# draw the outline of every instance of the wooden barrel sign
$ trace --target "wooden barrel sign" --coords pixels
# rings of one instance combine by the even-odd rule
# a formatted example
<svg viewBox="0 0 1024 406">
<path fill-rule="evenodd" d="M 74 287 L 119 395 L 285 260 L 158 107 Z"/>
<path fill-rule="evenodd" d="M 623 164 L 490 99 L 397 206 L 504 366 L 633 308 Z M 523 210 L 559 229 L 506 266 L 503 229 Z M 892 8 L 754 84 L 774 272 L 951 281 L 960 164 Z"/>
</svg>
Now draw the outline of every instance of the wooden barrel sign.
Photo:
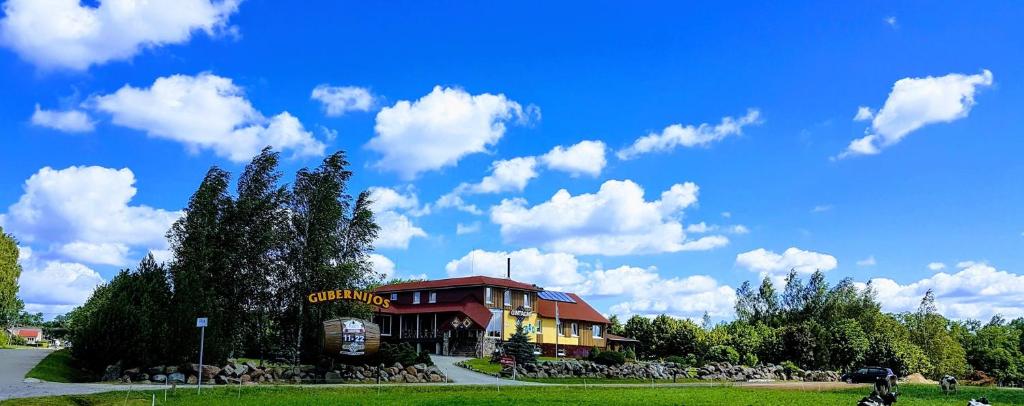
<svg viewBox="0 0 1024 406">
<path fill-rule="evenodd" d="M 378 325 L 367 320 L 352 318 L 338 318 L 325 321 L 323 327 L 324 352 L 328 355 L 349 357 L 356 356 L 366 356 L 375 354 L 380 349 L 380 329 Z"/>
</svg>

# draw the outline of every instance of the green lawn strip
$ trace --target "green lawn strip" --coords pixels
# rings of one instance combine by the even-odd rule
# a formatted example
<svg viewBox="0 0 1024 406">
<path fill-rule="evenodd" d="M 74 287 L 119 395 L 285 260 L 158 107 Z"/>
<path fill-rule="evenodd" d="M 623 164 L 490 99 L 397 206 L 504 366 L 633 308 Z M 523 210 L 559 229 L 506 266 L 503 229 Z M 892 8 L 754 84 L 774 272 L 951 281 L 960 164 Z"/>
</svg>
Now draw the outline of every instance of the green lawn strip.
<svg viewBox="0 0 1024 406">
<path fill-rule="evenodd" d="M 80 382 L 89 382 L 92 377 L 88 374 L 80 369 L 75 367 L 72 360 L 70 350 L 66 349 L 51 352 L 26 374 L 25 378 L 36 378 L 44 381 L 69 383 Z"/>
<path fill-rule="evenodd" d="M 599 404 L 652 405 L 675 404 L 699 405 L 853 405 L 866 393 L 863 387 L 821 391 L 771 388 L 716 387 L 590 387 L 586 388 L 558 386 L 546 387 L 507 387 L 407 386 L 324 388 L 304 388 L 261 386 L 248 386 L 240 388 L 232 387 L 205 388 L 202 395 L 197 395 L 195 389 L 180 389 L 168 393 L 167 401 L 163 400 L 163 391 L 110 392 L 94 395 L 17 399 L 0 403 L 5 406 L 46 405 L 92 405 L 96 406 L 133 405 L 149 405 L 155 393 L 157 405 L 280 405 L 347 404 L 458 405 L 470 404 L 507 405 L 528 403 L 551 404 Z M 898 404 L 903 406 L 946 405 L 963 406 L 968 399 L 985 396 L 996 405 L 1024 404 L 1024 391 L 1017 389 L 1005 389 L 962 387 L 960 393 L 953 395 L 944 395 L 933 385 L 906 385 Z"/>
</svg>

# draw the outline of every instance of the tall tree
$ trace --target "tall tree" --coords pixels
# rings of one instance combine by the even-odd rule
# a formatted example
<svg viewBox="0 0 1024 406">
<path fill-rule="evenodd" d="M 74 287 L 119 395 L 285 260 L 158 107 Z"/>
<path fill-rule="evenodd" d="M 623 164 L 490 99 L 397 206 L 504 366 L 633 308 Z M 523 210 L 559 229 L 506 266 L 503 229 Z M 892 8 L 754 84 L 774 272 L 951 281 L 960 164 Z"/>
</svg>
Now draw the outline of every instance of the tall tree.
<svg viewBox="0 0 1024 406">
<path fill-rule="evenodd" d="M 18 282 L 21 272 L 21 267 L 18 261 L 19 253 L 17 243 L 13 236 L 6 233 L 0 227 L 0 328 L 10 327 L 22 310 L 23 304 L 17 296 L 18 290 Z"/>
<path fill-rule="evenodd" d="M 224 310 L 234 308 L 236 286 L 230 265 L 233 249 L 236 245 L 229 218 L 234 203 L 228 191 L 230 179 L 229 173 L 217 167 L 212 167 L 189 202 L 183 217 L 174 223 L 167 235 L 175 258 L 171 266 L 171 276 L 174 292 L 174 320 L 171 327 L 175 337 L 182 340 L 178 357 L 182 360 L 196 360 L 198 353 L 199 333 L 195 326 L 196 317 L 208 317 L 209 325 L 206 330 L 205 356 L 208 361 L 222 362 L 230 356 L 235 344 L 238 314 Z"/>
</svg>

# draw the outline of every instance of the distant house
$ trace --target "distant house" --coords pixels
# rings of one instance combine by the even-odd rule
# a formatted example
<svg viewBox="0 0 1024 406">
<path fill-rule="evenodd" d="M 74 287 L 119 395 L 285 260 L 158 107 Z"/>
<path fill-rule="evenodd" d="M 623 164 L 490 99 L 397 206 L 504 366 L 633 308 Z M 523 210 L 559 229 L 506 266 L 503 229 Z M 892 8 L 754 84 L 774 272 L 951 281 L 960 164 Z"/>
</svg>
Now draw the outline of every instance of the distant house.
<svg viewBox="0 0 1024 406">
<path fill-rule="evenodd" d="M 18 328 L 14 328 L 9 330 L 12 335 L 17 336 L 24 338 L 29 345 L 36 345 L 40 343 L 43 339 L 43 332 L 41 328 L 27 327 L 20 327 Z"/>
</svg>

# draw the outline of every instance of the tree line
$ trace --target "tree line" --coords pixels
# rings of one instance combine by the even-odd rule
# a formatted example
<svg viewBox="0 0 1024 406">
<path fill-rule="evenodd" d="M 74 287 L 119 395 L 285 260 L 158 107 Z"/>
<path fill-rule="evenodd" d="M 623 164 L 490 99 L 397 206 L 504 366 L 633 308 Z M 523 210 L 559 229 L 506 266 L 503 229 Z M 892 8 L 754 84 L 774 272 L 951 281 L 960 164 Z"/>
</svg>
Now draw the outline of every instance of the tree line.
<svg viewBox="0 0 1024 406">
<path fill-rule="evenodd" d="M 231 357 L 247 356 L 296 362 L 315 359 L 320 351 L 319 334 L 323 320 L 341 316 L 370 317 L 371 309 L 362 303 L 338 302 L 309 305 L 304 298 L 309 292 L 337 288 L 364 288 L 380 280 L 367 258 L 379 230 L 373 219 L 368 191 L 354 198 L 348 194 L 348 184 L 352 174 L 343 152 L 332 153 L 316 168 L 298 170 L 291 185 L 282 184 L 278 153 L 267 147 L 245 167 L 232 194 L 230 172 L 212 166 L 189 201 L 183 215 L 167 233 L 173 259 L 160 264 L 150 254 L 135 268 L 121 271 L 111 281 L 97 288 L 87 302 L 69 313 L 67 321 L 73 354 L 82 364 L 97 371 L 120 360 L 126 366 L 195 362 L 200 342 L 195 318 L 207 316 L 204 357 L 207 362 L 220 363 Z"/>
<path fill-rule="evenodd" d="M 848 370 L 867 365 L 888 367 L 901 376 L 918 372 L 934 380 L 948 374 L 964 378 L 979 370 L 1007 385 L 1024 383 L 1024 317 L 1009 321 L 997 315 L 984 324 L 976 320 L 950 320 L 938 313 L 933 293 L 929 290 L 922 299 L 917 311 L 894 314 L 882 312 L 871 283 L 859 290 L 849 277 L 830 287 L 822 272 L 814 272 L 806 282 L 791 270 L 780 293 L 767 276 L 756 289 L 748 280 L 738 288 L 735 306 L 736 320 L 712 325 L 706 314 L 701 324 L 664 315 L 653 318 L 633 316 L 624 325 L 613 315 L 610 332 L 639 339 L 637 355 L 645 359 L 668 358 L 696 365 L 708 362 L 726 362 L 747 364 L 770 363 L 790 365 L 808 370 Z"/>
</svg>

